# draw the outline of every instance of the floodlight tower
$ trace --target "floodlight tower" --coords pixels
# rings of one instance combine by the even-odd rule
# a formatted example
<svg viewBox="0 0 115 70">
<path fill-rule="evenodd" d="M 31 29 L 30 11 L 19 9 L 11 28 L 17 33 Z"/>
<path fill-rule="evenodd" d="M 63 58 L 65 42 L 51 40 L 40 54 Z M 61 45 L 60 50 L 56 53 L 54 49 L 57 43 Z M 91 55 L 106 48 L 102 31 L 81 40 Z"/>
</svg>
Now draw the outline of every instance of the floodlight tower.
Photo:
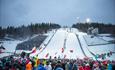
<svg viewBox="0 0 115 70">
<path fill-rule="evenodd" d="M 91 20 L 90 18 L 86 18 L 86 23 L 90 24 Z"/>
<path fill-rule="evenodd" d="M 90 18 L 86 18 L 86 22 L 88 25 L 87 30 L 87 34 L 92 34 L 91 30 L 92 31 L 93 30 L 90 26 L 91 22 Z"/>
</svg>

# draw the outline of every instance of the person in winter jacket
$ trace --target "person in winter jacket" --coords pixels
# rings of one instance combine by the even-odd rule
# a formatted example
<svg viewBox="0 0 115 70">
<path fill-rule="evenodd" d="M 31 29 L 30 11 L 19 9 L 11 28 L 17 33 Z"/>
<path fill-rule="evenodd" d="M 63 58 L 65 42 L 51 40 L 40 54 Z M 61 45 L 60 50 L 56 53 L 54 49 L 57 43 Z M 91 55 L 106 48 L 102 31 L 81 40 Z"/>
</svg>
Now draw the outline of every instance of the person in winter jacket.
<svg viewBox="0 0 115 70">
<path fill-rule="evenodd" d="M 67 62 L 65 66 L 65 70 L 69 70 L 69 62 Z"/>
<path fill-rule="evenodd" d="M 80 64 L 79 63 L 78 69 L 80 70 L 84 70 L 83 66 Z"/>
<path fill-rule="evenodd" d="M 84 68 L 84 70 L 91 70 L 89 64 L 87 63 Z"/>
<path fill-rule="evenodd" d="M 73 64 L 70 60 L 69 66 L 69 70 L 72 70 Z"/>
<path fill-rule="evenodd" d="M 38 66 L 38 69 L 36 70 L 46 70 L 42 63 L 41 62 Z"/>
<path fill-rule="evenodd" d="M 112 70 L 112 65 L 110 64 L 108 64 L 108 68 L 106 69 L 111 70 Z"/>
<path fill-rule="evenodd" d="M 108 65 L 107 70 L 112 70 L 112 65 L 109 61 Z"/>
<path fill-rule="evenodd" d="M 32 70 L 32 64 L 29 60 L 26 65 L 26 70 Z"/>
<path fill-rule="evenodd" d="M 47 62 L 44 58 L 43 63 L 43 65 L 46 65 Z"/>
<path fill-rule="evenodd" d="M 102 70 L 100 69 L 98 64 L 94 64 L 93 66 L 93 70 Z"/>
<path fill-rule="evenodd" d="M 51 65 L 48 61 L 45 66 L 44 66 L 46 70 L 52 70 L 52 69 Z"/>
<path fill-rule="evenodd" d="M 26 59 L 24 59 L 22 58 L 21 64 L 22 70 L 26 70 Z"/>
<path fill-rule="evenodd" d="M 40 64 L 40 62 L 37 56 L 36 56 L 33 58 L 34 62 L 34 66 L 33 70 L 36 70 L 38 65 Z"/>
<path fill-rule="evenodd" d="M 55 70 L 63 70 L 63 68 L 60 61 L 58 61 L 54 69 Z"/>
<path fill-rule="evenodd" d="M 73 64 L 72 70 L 78 70 L 78 66 L 76 62 Z"/>
</svg>

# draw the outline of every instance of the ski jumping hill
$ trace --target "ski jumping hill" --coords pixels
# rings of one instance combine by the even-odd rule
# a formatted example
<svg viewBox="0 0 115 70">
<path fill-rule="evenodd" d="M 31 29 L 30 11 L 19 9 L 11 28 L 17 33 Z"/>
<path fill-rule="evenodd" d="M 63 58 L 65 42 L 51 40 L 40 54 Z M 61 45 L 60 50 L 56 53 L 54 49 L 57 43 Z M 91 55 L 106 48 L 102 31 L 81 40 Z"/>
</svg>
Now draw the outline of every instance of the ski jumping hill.
<svg viewBox="0 0 115 70">
<path fill-rule="evenodd" d="M 61 59 L 65 58 L 66 59 L 75 59 L 79 58 L 82 59 L 86 57 L 92 58 L 95 59 L 94 55 L 99 54 L 101 54 L 106 53 L 111 51 L 114 52 L 115 50 L 115 44 L 111 44 L 106 42 L 105 40 L 105 42 L 101 39 L 97 37 L 96 39 L 95 37 L 93 38 L 89 37 L 86 33 L 80 32 L 76 29 L 74 28 L 61 28 L 59 29 L 51 34 L 50 34 L 48 38 L 46 38 L 46 40 L 41 44 L 40 49 L 37 49 L 37 52 L 30 55 L 33 56 L 38 55 L 38 58 L 43 59 L 47 59 L 51 57 L 52 58 L 56 57 Z M 107 57 L 106 59 L 113 60 L 115 59 L 115 54 L 111 54 L 113 55 L 111 57 Z M 86 40 L 89 41 L 90 45 L 87 44 Z M 100 41 L 102 42 L 99 42 Z"/>
</svg>

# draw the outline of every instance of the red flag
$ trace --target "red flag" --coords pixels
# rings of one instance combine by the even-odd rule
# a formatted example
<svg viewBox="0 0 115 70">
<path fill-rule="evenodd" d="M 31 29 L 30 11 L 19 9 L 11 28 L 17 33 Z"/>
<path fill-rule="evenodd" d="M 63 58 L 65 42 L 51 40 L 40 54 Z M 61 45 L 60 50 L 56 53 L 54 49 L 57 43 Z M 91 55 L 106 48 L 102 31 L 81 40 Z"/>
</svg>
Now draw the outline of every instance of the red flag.
<svg viewBox="0 0 115 70">
<path fill-rule="evenodd" d="M 105 65 L 109 62 L 106 60 L 102 62 L 104 65 Z"/>
<path fill-rule="evenodd" d="M 32 52 L 30 53 L 35 53 L 36 51 L 36 47 L 33 47 Z"/>
<path fill-rule="evenodd" d="M 84 60 L 88 60 L 90 58 L 88 57 L 84 57 Z"/>
<path fill-rule="evenodd" d="M 62 54 L 64 52 L 64 48 L 62 48 Z"/>
<path fill-rule="evenodd" d="M 98 66 L 100 64 L 96 61 L 93 63 L 97 65 L 95 66 Z"/>
<path fill-rule="evenodd" d="M 47 58 L 49 55 L 49 53 L 47 53 L 45 57 Z"/>
</svg>

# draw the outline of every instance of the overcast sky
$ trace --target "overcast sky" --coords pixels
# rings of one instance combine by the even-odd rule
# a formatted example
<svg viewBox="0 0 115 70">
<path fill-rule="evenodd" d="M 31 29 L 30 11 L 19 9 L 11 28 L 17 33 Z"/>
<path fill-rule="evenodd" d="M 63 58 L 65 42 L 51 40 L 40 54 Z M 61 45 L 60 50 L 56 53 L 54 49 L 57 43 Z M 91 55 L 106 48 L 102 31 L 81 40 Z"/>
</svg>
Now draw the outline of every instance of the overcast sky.
<svg viewBox="0 0 115 70">
<path fill-rule="evenodd" d="M 11 26 L 19 26 L 24 24 L 25 25 L 31 24 L 31 22 L 35 23 L 36 22 L 40 23 L 41 22 L 51 22 L 56 23 L 62 25 L 71 25 L 79 21 L 84 22 L 86 18 L 90 18 L 92 20 L 90 21 L 100 22 L 111 23 L 115 24 L 115 0 L 0 0 L 0 26 L 1 26 L 5 27 L 10 25 Z M 79 19 L 76 18 L 79 17 Z"/>
</svg>

